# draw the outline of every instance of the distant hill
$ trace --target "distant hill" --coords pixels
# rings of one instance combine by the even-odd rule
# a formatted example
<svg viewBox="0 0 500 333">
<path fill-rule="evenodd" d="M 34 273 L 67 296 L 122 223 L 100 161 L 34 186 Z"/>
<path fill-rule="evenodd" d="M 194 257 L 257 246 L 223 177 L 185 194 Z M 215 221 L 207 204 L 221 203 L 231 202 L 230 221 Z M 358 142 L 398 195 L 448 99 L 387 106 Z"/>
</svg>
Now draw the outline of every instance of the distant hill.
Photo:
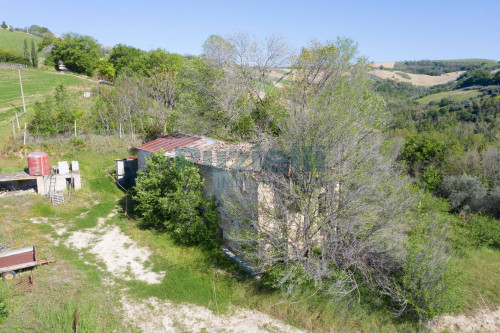
<svg viewBox="0 0 500 333">
<path fill-rule="evenodd" d="M 42 38 L 34 35 L 23 33 L 25 32 L 13 31 L 13 32 L 6 30 L 0 30 L 0 48 L 5 50 L 10 49 L 15 50 L 22 53 L 24 45 L 24 39 L 26 39 L 28 43 L 28 47 L 30 51 L 31 45 L 31 40 L 34 40 L 36 47 L 41 40 L 42 42 Z"/>
<path fill-rule="evenodd" d="M 374 79 L 390 79 L 400 82 L 405 82 L 420 86 L 431 86 L 453 82 L 464 72 L 475 69 L 485 69 L 494 72 L 500 68 L 500 62 L 495 60 L 483 59 L 458 59 L 454 60 L 421 60 L 409 61 L 383 62 L 373 63 L 374 70 L 370 72 Z"/>
<path fill-rule="evenodd" d="M 369 72 L 374 79 L 389 79 L 400 82 L 405 82 L 410 83 L 417 86 L 423 86 L 428 87 L 441 84 L 444 84 L 455 81 L 465 71 L 460 71 L 456 72 L 446 73 L 439 76 L 434 76 L 423 74 L 417 74 L 400 71 L 394 71 L 388 70 L 376 69 Z"/>
<path fill-rule="evenodd" d="M 400 71 L 408 73 L 429 75 L 434 76 L 438 76 L 442 74 L 481 68 L 485 69 L 494 70 L 500 68 L 500 61 L 487 59 L 456 59 L 454 60 L 418 60 L 406 61 L 384 62 L 377 62 L 373 63 L 373 67 L 378 69 L 387 70 Z"/>
</svg>

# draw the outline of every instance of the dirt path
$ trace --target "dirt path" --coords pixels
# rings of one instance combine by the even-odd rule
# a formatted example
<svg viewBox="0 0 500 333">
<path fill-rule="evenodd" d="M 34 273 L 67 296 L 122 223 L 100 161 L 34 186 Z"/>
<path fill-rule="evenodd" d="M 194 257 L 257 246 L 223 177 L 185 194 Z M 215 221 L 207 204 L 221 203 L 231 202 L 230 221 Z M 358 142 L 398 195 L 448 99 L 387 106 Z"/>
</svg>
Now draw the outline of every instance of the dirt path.
<svg viewBox="0 0 500 333">
<path fill-rule="evenodd" d="M 95 255 L 98 260 L 104 262 L 108 271 L 116 277 L 126 280 L 130 280 L 134 279 L 146 282 L 151 284 L 160 283 L 163 277 L 165 272 L 155 273 L 145 267 L 145 263 L 147 262 L 151 254 L 148 249 L 139 247 L 131 238 L 123 233 L 118 226 L 106 226 L 106 221 L 112 218 L 118 212 L 114 211 L 105 218 L 99 218 L 97 226 L 93 228 L 89 228 L 71 233 L 65 243 L 67 247 L 81 251 L 84 250 Z M 60 229 L 58 234 L 65 231 Z"/>
<path fill-rule="evenodd" d="M 167 332 L 240 332 L 244 333 L 265 332 L 286 332 L 297 333 L 304 332 L 271 317 L 261 312 L 233 307 L 226 315 L 219 315 L 204 307 L 186 303 L 180 304 L 175 304 L 167 300 L 161 300 L 155 297 L 140 300 L 134 299 L 127 295 L 126 288 L 121 288 L 123 312 L 127 323 L 146 333 Z M 118 212 L 115 210 L 105 217 L 100 217 L 95 227 L 72 232 L 68 231 L 66 226 L 58 221 L 52 224 L 58 236 L 67 237 L 63 244 L 68 248 L 73 249 L 82 254 L 89 253 L 94 255 L 98 262 L 104 262 L 107 271 L 115 277 L 126 280 L 140 280 L 151 284 L 160 283 L 166 272 L 153 272 L 145 265 L 152 253 L 147 248 L 139 247 L 135 241 L 123 233 L 118 226 L 107 223 Z M 48 219 L 32 219 L 32 223 L 48 223 Z M 56 245 L 62 243 L 59 239 L 51 239 Z"/>
<path fill-rule="evenodd" d="M 500 307 L 495 311 L 487 310 L 483 310 L 477 313 L 473 316 L 460 315 L 456 316 L 443 316 L 435 321 L 437 322 L 431 331 L 435 332 L 500 332 Z"/>
<path fill-rule="evenodd" d="M 168 332 L 235 332 L 242 333 L 279 332 L 299 333 L 304 331 L 299 330 L 267 315 L 257 311 L 253 311 L 239 308 L 233 308 L 228 315 L 218 315 L 203 307 L 187 304 L 176 305 L 168 301 L 163 301 L 152 297 L 140 303 L 129 298 L 123 298 L 122 302 L 125 312 L 125 317 L 138 327 L 145 333 Z"/>
</svg>

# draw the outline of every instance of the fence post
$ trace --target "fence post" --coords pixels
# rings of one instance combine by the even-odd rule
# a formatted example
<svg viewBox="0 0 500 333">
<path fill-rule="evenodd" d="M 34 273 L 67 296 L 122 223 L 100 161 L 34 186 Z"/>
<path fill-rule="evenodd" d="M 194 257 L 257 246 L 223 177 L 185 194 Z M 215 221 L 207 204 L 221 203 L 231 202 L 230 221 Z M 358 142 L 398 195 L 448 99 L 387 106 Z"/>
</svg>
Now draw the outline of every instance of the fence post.
<svg viewBox="0 0 500 333">
<path fill-rule="evenodd" d="M 22 84 L 21 73 L 20 75 L 20 70 L 18 69 L 19 76 L 20 82 L 21 91 L 22 95 L 23 105 L 23 110 L 25 114 L 26 112 L 25 101 L 24 96 Z"/>
<path fill-rule="evenodd" d="M 20 130 L 20 126 L 18 117 L 18 113 L 16 111 L 16 118 L 18 130 Z"/>
</svg>

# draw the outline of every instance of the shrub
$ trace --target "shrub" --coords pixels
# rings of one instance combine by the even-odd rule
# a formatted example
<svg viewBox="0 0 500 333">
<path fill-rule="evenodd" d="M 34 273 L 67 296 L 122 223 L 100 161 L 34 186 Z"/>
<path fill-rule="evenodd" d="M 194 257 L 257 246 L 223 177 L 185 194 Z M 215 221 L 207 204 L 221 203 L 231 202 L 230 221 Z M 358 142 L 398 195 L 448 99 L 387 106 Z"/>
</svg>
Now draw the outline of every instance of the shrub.
<svg viewBox="0 0 500 333">
<path fill-rule="evenodd" d="M 84 138 L 78 137 L 71 137 L 70 142 L 75 148 L 77 148 L 81 149 L 86 147 L 86 142 L 82 139 Z"/>
<path fill-rule="evenodd" d="M 445 151 L 445 145 L 443 141 L 433 136 L 426 134 L 420 134 L 418 135 L 410 136 L 407 138 L 400 157 L 407 165 L 411 174 L 419 173 L 417 172 L 430 164 L 438 166 L 442 163 Z"/>
<path fill-rule="evenodd" d="M 498 219 L 500 218 L 500 186 L 496 186 L 491 192 L 489 192 L 485 199 L 483 210 L 483 213 L 485 213 L 494 217 Z"/>
<path fill-rule="evenodd" d="M 453 176 L 445 177 L 440 189 L 441 194 L 449 200 L 451 210 L 456 212 L 461 211 L 478 211 L 481 207 L 482 202 L 487 193 L 486 186 L 478 179 L 474 177 L 466 175 L 461 175 L 459 176 Z"/>
<path fill-rule="evenodd" d="M 460 289 L 460 282 L 459 273 L 454 267 L 444 228 L 437 223 L 434 216 L 427 216 L 419 219 L 413 227 L 409 235 L 407 253 L 402 269 L 402 273 L 398 280 L 400 295 L 406 305 L 405 314 L 414 318 L 418 318 L 420 325 L 434 317 L 459 308 L 462 301 Z"/>
<path fill-rule="evenodd" d="M 441 174 L 440 170 L 432 165 L 431 165 L 424 169 L 424 170 L 421 177 L 422 182 L 425 186 L 426 190 L 430 191 L 431 192 L 435 192 L 439 187 L 442 181 Z"/>
<path fill-rule="evenodd" d="M 500 247 L 500 221 L 493 218 L 476 214 L 463 214 L 454 219 L 452 224 L 455 237 L 454 242 L 455 247 L 459 248 L 468 247 L 474 247 L 491 246 Z"/>
<path fill-rule="evenodd" d="M 14 50 L 8 50 L 0 49 L 0 62 L 18 63 L 19 64 L 30 65 L 30 63 L 29 59 L 24 58 L 20 53 Z"/>
<path fill-rule="evenodd" d="M 205 198 L 202 193 L 203 181 L 196 166 L 181 157 L 172 158 L 166 158 L 161 151 L 151 155 L 147 160 L 146 171 L 139 171 L 133 198 L 136 203 L 136 211 L 142 215 L 144 224 L 150 227 L 170 232 L 177 242 L 188 245 L 201 244 L 211 248 L 217 246 L 220 242 L 218 235 L 218 215 L 215 200 L 211 198 Z"/>
</svg>

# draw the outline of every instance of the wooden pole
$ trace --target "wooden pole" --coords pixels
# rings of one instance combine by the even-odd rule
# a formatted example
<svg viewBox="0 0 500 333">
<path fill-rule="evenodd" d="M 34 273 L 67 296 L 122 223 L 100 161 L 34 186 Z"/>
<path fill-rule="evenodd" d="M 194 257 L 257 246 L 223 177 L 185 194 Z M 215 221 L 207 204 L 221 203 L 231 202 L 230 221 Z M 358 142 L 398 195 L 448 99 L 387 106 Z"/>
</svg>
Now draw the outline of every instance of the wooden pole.
<svg viewBox="0 0 500 333">
<path fill-rule="evenodd" d="M 26 143 L 26 130 L 27 124 L 25 121 L 24 128 L 24 138 L 23 145 L 27 144 Z"/>
<path fill-rule="evenodd" d="M 22 95 L 23 105 L 23 110 L 25 114 L 26 112 L 25 101 L 24 96 L 22 82 L 20 71 L 18 68 L 18 70 L 20 82 L 21 91 Z"/>
<path fill-rule="evenodd" d="M 119 128 L 119 136 L 121 139 L 122 135 L 122 125 L 120 121 Z"/>
<path fill-rule="evenodd" d="M 75 118 L 74 123 L 74 135 L 76 138 L 77 134 L 77 121 Z"/>
</svg>

